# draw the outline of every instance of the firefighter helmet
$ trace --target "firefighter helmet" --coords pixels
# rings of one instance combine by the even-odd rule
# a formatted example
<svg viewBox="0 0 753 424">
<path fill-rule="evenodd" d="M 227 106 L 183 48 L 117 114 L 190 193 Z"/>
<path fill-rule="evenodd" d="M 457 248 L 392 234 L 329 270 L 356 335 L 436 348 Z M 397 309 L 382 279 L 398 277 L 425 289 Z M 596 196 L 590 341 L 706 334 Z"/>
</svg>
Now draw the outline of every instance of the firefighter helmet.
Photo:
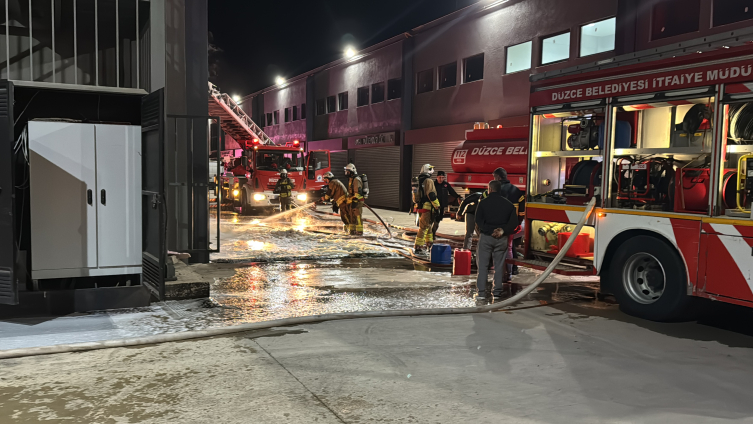
<svg viewBox="0 0 753 424">
<path fill-rule="evenodd" d="M 280 176 L 282 177 L 286 177 L 288 173 L 287 169 L 282 169 L 280 172 Z"/>
<path fill-rule="evenodd" d="M 354 164 L 350 163 L 345 168 L 345 173 L 350 172 L 354 175 L 358 173 Z"/>
<path fill-rule="evenodd" d="M 421 174 L 429 174 L 429 175 L 433 174 L 434 170 L 434 166 L 433 166 L 429 164 L 426 164 L 422 166 L 421 170 Z"/>
<path fill-rule="evenodd" d="M 323 179 L 327 179 L 331 180 L 334 179 L 334 176 L 332 172 L 328 172 L 323 175 Z"/>
</svg>

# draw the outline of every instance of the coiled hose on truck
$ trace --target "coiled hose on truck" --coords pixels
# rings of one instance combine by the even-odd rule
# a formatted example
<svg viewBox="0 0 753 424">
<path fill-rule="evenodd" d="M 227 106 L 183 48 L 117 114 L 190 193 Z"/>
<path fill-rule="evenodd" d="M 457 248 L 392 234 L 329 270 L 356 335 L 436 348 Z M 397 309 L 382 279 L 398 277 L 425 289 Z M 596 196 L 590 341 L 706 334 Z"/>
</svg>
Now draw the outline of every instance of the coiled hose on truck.
<svg viewBox="0 0 753 424">
<path fill-rule="evenodd" d="M 62 353 L 79 352 L 111 348 L 129 347 L 179 341 L 218 336 L 285 326 L 290 326 L 340 320 L 363 318 L 394 317 L 401 317 L 479 313 L 496 311 L 514 304 L 535 290 L 551 273 L 559 263 L 570 248 L 594 209 L 596 201 L 594 197 L 588 204 L 580 220 L 565 244 L 544 272 L 530 285 L 526 287 L 516 295 L 497 303 L 478 307 L 454 308 L 438 308 L 407 310 L 388 310 L 336 313 L 280 319 L 262 322 L 242 324 L 230 327 L 207 329 L 114 340 L 17 349 L 0 351 L 0 359 L 6 359 Z"/>
</svg>

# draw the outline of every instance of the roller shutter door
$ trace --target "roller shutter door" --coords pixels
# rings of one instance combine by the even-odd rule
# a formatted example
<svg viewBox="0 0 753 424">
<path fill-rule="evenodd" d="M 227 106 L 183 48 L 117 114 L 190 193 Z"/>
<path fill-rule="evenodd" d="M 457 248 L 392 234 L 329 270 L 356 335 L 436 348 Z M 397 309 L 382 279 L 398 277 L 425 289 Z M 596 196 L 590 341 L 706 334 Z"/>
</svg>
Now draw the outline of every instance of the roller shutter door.
<svg viewBox="0 0 753 424">
<path fill-rule="evenodd" d="M 452 172 L 452 155 L 454 150 L 462 141 L 454 141 L 452 142 L 433 143 L 413 145 L 412 177 L 419 175 L 421 167 L 425 164 L 430 164 L 434 166 L 436 171 L 444 171 L 448 173 Z"/>
<path fill-rule="evenodd" d="M 369 198 L 366 203 L 374 207 L 391 208 L 395 209 L 399 208 L 400 162 L 400 146 L 389 146 L 391 147 L 368 148 L 355 150 L 355 164 L 359 174 L 366 174 L 368 177 L 370 192 Z"/>
<path fill-rule="evenodd" d="M 344 169 L 348 162 L 348 151 L 339 151 L 337 152 L 330 152 L 330 159 L 331 171 L 336 178 L 345 183 L 347 180 L 345 176 Z"/>
</svg>

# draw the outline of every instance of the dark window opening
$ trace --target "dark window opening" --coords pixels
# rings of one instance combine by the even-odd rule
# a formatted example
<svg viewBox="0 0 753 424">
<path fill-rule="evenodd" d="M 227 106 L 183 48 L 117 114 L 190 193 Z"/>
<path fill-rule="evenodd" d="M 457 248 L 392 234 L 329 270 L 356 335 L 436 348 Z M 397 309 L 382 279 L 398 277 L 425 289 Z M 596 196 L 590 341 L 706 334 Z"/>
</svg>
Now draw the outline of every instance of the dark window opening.
<svg viewBox="0 0 753 424">
<path fill-rule="evenodd" d="M 274 111 L 273 114 L 273 119 L 274 125 L 280 124 L 279 123 L 279 111 Z"/>
<path fill-rule="evenodd" d="M 652 40 L 656 40 L 698 31 L 700 18 L 700 6 L 701 0 L 663 0 L 653 6 L 652 15 Z"/>
<path fill-rule="evenodd" d="M 372 104 L 377 103 L 383 102 L 385 98 L 385 87 L 384 82 L 380 82 L 372 85 L 372 98 L 371 100 Z"/>
<path fill-rule="evenodd" d="M 325 99 L 318 99 L 316 102 L 316 112 L 315 110 L 316 115 L 324 115 L 326 112 L 326 103 Z"/>
<path fill-rule="evenodd" d="M 467 83 L 475 81 L 482 80 L 484 71 L 484 54 L 480 54 L 475 56 L 468 58 L 464 60 L 464 83 Z"/>
<path fill-rule="evenodd" d="M 266 125 L 272 125 L 272 113 L 267 113 L 266 116 Z"/>
<path fill-rule="evenodd" d="M 259 123 L 260 127 L 265 127 L 266 125 L 266 115 L 264 114 L 262 114 L 260 119 L 261 119 Z"/>
<path fill-rule="evenodd" d="M 719 26 L 747 20 L 753 18 L 753 0 L 715 0 L 713 3 L 713 26 Z"/>
<path fill-rule="evenodd" d="M 387 95 L 388 100 L 391 100 L 401 98 L 402 92 L 402 83 L 401 79 L 392 79 L 388 80 L 388 84 L 387 89 L 388 93 Z"/>
<path fill-rule="evenodd" d="M 417 74 L 417 93 L 420 94 L 429 92 L 433 91 L 434 87 L 433 78 L 434 72 L 433 68 L 428 70 L 422 71 Z"/>
<path fill-rule="evenodd" d="M 290 110 L 289 108 L 285 108 L 284 113 L 284 122 L 290 122 Z"/>
<path fill-rule="evenodd" d="M 298 119 L 298 106 L 293 106 L 292 109 L 292 119 L 293 121 L 297 121 Z"/>
<path fill-rule="evenodd" d="M 306 119 L 306 103 L 303 103 L 301 106 L 301 119 Z"/>
<path fill-rule="evenodd" d="M 326 100 L 326 103 L 327 113 L 332 113 L 337 111 L 336 106 L 336 96 L 332 95 L 334 96 L 328 96 Z"/>
<path fill-rule="evenodd" d="M 457 82 L 457 61 L 449 64 L 445 65 L 439 67 L 439 88 L 441 89 L 455 86 Z"/>
<path fill-rule="evenodd" d="M 357 91 L 357 107 L 365 106 L 369 104 L 369 87 L 360 87 Z"/>
<path fill-rule="evenodd" d="M 325 169 L 329 167 L 329 158 L 327 152 L 312 152 L 312 159 L 314 162 L 315 170 Z"/>
<path fill-rule="evenodd" d="M 348 92 L 343 92 L 338 94 L 339 111 L 340 110 L 347 110 L 348 108 Z"/>
</svg>

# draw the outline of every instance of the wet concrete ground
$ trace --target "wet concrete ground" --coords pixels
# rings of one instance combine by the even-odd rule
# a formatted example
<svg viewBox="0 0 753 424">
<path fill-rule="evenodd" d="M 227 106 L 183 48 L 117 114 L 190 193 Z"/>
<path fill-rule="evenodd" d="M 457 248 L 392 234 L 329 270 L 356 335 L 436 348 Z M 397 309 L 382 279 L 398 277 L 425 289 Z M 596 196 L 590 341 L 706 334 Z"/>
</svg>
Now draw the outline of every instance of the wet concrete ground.
<svg viewBox="0 0 753 424">
<path fill-rule="evenodd" d="M 752 422 L 753 368 L 753 314 L 749 309 L 717 304 L 696 323 L 657 324 L 624 316 L 610 299 L 599 296 L 596 280 L 554 277 L 510 311 L 473 315 L 351 320 L 153 346 L 0 361 L 0 416 L 11 422 L 193 422 L 200 423 L 399 422 L 444 423 L 467 422 L 662 422 Z M 301 215 L 279 224 L 255 218 L 227 216 L 222 229 L 225 243 L 214 264 L 195 266 L 194 271 L 212 280 L 212 299 L 157 303 L 148 308 L 0 322 L 0 349 L 102 340 L 224 326 L 293 316 L 348 311 L 474 306 L 471 291 L 475 276 L 452 276 L 447 268 L 431 269 L 404 259 L 379 244 L 400 245 L 408 242 L 380 240 L 387 232 L 369 224 L 367 242 L 336 234 L 339 217 Z M 537 274 L 525 271 L 515 279 L 522 285 L 532 282 Z"/>
</svg>

